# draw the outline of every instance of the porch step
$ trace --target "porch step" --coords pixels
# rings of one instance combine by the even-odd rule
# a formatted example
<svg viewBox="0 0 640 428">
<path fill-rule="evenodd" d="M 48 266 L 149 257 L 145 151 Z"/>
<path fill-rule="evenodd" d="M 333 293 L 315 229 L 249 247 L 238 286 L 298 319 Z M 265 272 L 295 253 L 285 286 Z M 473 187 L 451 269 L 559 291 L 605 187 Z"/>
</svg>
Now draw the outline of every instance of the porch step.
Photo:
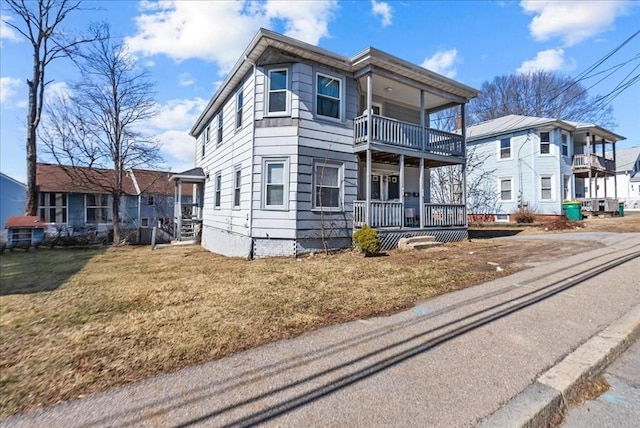
<svg viewBox="0 0 640 428">
<path fill-rule="evenodd" d="M 398 242 L 398 249 L 403 250 L 418 250 L 430 248 L 437 246 L 442 245 L 442 243 L 436 241 L 434 236 L 414 236 L 416 237 L 401 238 Z"/>
</svg>

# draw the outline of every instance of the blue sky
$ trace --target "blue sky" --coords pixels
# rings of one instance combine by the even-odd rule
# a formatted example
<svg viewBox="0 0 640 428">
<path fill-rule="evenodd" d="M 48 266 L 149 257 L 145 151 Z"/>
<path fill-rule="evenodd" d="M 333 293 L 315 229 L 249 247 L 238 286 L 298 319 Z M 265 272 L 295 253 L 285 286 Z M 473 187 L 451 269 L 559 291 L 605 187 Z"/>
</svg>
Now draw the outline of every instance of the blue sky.
<svg viewBox="0 0 640 428">
<path fill-rule="evenodd" d="M 85 1 L 85 10 L 69 17 L 64 27 L 67 32 L 84 32 L 91 22 L 106 21 L 112 26 L 112 34 L 123 37 L 142 67 L 147 67 L 157 85 L 156 98 L 161 114 L 146 125 L 158 137 L 168 170 L 179 171 L 193 166 L 194 142 L 187 132 L 230 68 L 260 27 L 268 28 L 347 56 L 352 56 L 367 47 L 372 46 L 477 88 L 497 75 L 543 69 L 576 76 L 608 53 L 640 28 L 640 2 L 626 1 L 420 1 L 275 1 L 127 1 Z M 22 181 L 26 179 L 25 128 L 27 90 L 25 81 L 31 70 L 30 46 L 3 23 L 1 30 L 0 69 L 0 171 Z M 640 145 L 640 84 L 636 84 L 617 97 L 612 103 L 618 126 L 614 131 L 628 138 L 617 147 Z M 630 61 L 591 89 L 592 94 L 608 94 L 627 74 L 635 75 L 640 67 L 640 39 L 639 35 L 607 60 L 597 71 Z M 48 78 L 55 80 L 49 87 L 50 92 L 66 90 L 66 84 L 76 76 L 69 62 L 59 61 L 48 70 Z M 2 19 L 12 19 L 10 12 L 2 5 Z M 582 82 L 589 87 L 607 74 Z"/>
</svg>

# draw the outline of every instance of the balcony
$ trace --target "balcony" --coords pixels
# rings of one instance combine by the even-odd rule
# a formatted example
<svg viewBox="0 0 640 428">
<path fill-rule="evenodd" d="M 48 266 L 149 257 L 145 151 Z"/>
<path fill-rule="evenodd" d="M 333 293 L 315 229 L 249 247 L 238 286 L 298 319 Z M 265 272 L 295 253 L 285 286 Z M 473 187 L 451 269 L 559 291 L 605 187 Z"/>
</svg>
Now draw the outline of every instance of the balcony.
<svg viewBox="0 0 640 428">
<path fill-rule="evenodd" d="M 376 228 L 414 229 L 419 228 L 466 227 L 467 223 L 466 209 L 465 205 L 459 204 L 432 204 L 428 203 L 422 204 L 422 212 L 414 217 L 407 217 L 407 213 L 409 209 L 405 210 L 403 202 L 393 201 L 371 201 L 371 217 L 369 222 L 366 221 L 366 201 L 354 201 L 354 215 L 353 217 L 354 227 L 361 227 L 367 224 L 371 227 Z"/>
<path fill-rule="evenodd" d="M 464 141 L 462 136 L 426 127 L 422 129 L 421 125 L 404 122 L 390 118 L 372 114 L 372 128 L 371 143 L 377 143 L 385 145 L 440 155 L 464 157 Z M 356 118 L 354 122 L 354 147 L 365 146 L 369 142 L 367 129 L 368 123 L 368 116 L 364 115 Z"/>
<path fill-rule="evenodd" d="M 607 159 L 601 156 L 593 154 L 576 154 L 573 159 L 573 170 L 575 174 L 586 173 L 592 171 L 612 173 L 615 173 L 615 161 L 611 159 Z"/>
</svg>

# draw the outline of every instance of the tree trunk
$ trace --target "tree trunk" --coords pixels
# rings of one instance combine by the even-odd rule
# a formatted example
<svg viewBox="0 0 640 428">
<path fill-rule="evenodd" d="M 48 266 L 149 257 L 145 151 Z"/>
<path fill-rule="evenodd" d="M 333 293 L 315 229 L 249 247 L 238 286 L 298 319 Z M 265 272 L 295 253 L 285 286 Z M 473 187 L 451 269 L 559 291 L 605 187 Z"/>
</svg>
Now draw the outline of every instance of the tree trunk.
<svg viewBox="0 0 640 428">
<path fill-rule="evenodd" d="M 120 196 L 117 192 L 111 196 L 113 196 L 112 207 L 113 237 L 113 245 L 120 245 L 120 215 L 119 211 L 120 203 Z"/>
<path fill-rule="evenodd" d="M 38 50 L 34 51 L 34 63 L 32 80 L 27 80 L 27 84 L 29 88 L 29 105 L 27 119 L 26 159 L 27 163 L 27 188 L 25 214 L 31 216 L 37 216 L 38 203 L 36 179 L 36 164 L 37 160 L 36 139 L 36 132 L 39 121 L 38 96 L 41 80 L 43 77 L 40 70 L 40 62 Z"/>
</svg>

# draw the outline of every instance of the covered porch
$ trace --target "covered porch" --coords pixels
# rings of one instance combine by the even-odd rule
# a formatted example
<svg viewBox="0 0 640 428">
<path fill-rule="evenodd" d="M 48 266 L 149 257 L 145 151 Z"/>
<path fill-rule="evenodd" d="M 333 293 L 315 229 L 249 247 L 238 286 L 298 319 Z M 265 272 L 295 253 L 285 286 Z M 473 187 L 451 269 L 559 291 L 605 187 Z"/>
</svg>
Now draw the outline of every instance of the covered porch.
<svg viewBox="0 0 640 428">
<path fill-rule="evenodd" d="M 475 90 L 426 70 L 414 70 L 410 73 L 390 73 L 385 66 L 374 63 L 356 73 L 360 94 L 358 111 L 362 112 L 354 121 L 354 151 L 358 156 L 357 198 L 353 205 L 353 224 L 355 229 L 367 225 L 381 230 L 396 231 L 412 231 L 448 228 L 467 229 L 466 190 L 465 104 L 477 94 Z M 431 171 L 435 168 L 446 168 L 457 166 L 460 172 L 456 183 L 449 183 L 452 190 L 447 198 L 432 199 Z"/>
<path fill-rule="evenodd" d="M 169 179 L 175 182 L 174 226 L 174 239 L 178 241 L 190 241 L 199 242 L 201 238 L 202 229 L 204 185 L 206 178 L 202 168 L 193 168 L 193 169 L 174 175 Z"/>
</svg>

